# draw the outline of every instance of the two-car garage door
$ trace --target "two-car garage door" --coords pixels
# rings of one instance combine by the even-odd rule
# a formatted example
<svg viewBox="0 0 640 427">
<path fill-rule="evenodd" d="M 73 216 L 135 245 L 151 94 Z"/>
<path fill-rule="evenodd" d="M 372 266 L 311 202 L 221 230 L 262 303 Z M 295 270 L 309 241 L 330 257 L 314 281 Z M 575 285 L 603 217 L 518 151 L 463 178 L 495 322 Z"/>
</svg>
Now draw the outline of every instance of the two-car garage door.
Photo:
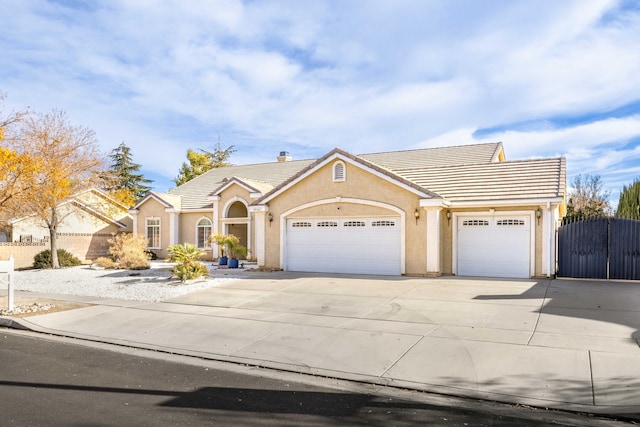
<svg viewBox="0 0 640 427">
<path fill-rule="evenodd" d="M 531 277 L 531 216 L 490 216 L 484 217 L 476 216 L 462 217 L 457 217 L 457 274 L 461 276 L 477 276 L 527 278 Z"/>
<path fill-rule="evenodd" d="M 291 271 L 341 273 L 395 275 L 401 275 L 401 230 L 399 218 L 386 217 L 382 218 L 338 218 L 292 219 L 287 220 L 285 247 L 285 269 Z"/>
</svg>

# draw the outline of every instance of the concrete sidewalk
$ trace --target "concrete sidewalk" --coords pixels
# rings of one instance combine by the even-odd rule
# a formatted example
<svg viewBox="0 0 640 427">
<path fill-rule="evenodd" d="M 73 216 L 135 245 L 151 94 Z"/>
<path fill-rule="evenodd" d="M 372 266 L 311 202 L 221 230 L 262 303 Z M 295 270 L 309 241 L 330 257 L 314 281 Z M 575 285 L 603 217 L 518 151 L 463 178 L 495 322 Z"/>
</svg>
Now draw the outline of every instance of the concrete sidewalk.
<svg viewBox="0 0 640 427">
<path fill-rule="evenodd" d="M 278 369 L 457 395 L 544 407 L 620 415 L 640 419 L 640 283 L 545 280 L 535 281 L 456 278 L 425 279 L 421 278 L 325 276 L 279 272 L 247 274 L 246 278 L 160 303 L 154 303 L 49 295 L 39 296 L 94 304 L 85 308 L 18 319 L 5 317 L 0 324 L 20 325 L 34 331 Z"/>
</svg>

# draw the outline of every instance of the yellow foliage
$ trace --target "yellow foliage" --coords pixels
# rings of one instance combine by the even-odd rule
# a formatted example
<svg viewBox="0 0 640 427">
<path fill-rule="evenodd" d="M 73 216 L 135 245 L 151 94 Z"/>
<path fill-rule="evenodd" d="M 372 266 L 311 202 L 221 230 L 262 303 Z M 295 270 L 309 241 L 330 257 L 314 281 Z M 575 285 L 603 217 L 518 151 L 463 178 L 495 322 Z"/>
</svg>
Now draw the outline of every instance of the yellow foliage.
<svg viewBox="0 0 640 427">
<path fill-rule="evenodd" d="M 3 166 L 0 169 L 0 212 L 5 211 L 15 212 L 20 207 L 39 196 L 37 181 L 37 176 L 42 171 L 43 165 L 42 159 L 27 152 L 20 153 L 7 147 L 0 147 L 0 164 Z"/>
<path fill-rule="evenodd" d="M 120 203 L 125 206 L 130 207 L 134 206 L 137 199 L 131 190 L 127 189 L 117 189 L 109 194 L 112 198 Z"/>
</svg>

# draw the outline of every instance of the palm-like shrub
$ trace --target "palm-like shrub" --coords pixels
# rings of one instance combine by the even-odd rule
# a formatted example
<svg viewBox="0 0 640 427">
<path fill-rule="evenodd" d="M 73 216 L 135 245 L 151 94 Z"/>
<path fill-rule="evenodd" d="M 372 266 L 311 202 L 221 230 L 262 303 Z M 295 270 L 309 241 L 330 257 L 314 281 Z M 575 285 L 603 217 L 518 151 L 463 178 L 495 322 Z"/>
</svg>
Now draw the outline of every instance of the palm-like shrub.
<svg viewBox="0 0 640 427">
<path fill-rule="evenodd" d="M 232 234 L 223 235 L 216 233 L 210 237 L 210 241 L 218 244 L 221 250 L 223 257 L 224 255 L 224 249 L 226 248 L 228 256 L 233 259 L 237 259 L 239 255 L 245 258 L 248 252 L 247 248 L 240 244 L 240 239 L 236 236 Z"/>
<path fill-rule="evenodd" d="M 186 243 L 181 245 L 174 245 L 167 248 L 169 255 L 168 261 L 177 263 L 171 271 L 173 275 L 183 282 L 200 277 L 208 275 L 208 269 L 204 264 L 198 261 L 201 258 L 206 254 L 204 251 L 200 250 L 194 245 Z"/>
</svg>

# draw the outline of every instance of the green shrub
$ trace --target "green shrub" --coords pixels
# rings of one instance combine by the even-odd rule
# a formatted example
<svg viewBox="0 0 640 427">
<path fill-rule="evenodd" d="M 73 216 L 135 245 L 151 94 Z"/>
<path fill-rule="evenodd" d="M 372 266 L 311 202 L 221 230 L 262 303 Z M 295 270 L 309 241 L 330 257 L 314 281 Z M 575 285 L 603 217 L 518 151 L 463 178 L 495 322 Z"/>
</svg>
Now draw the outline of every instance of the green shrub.
<svg viewBox="0 0 640 427">
<path fill-rule="evenodd" d="M 142 235 L 127 233 L 119 234 L 108 240 L 111 245 L 109 252 L 113 257 L 114 262 L 122 269 L 141 270 L 150 268 L 149 257 L 147 253 L 147 240 Z"/>
<path fill-rule="evenodd" d="M 57 251 L 58 259 L 60 267 L 68 267 L 77 266 L 81 265 L 81 261 L 76 257 L 67 251 L 63 249 L 58 249 Z M 50 250 L 46 250 L 37 254 L 34 258 L 33 268 L 41 269 L 48 269 L 52 268 L 51 252 Z"/>
<path fill-rule="evenodd" d="M 150 260 L 157 260 L 158 258 L 157 254 L 151 250 L 147 249 L 145 252 Z"/>
<path fill-rule="evenodd" d="M 168 248 L 169 256 L 168 261 L 177 263 L 171 271 L 173 275 L 183 282 L 203 276 L 208 276 L 208 270 L 206 266 L 197 260 L 203 257 L 206 253 L 200 250 L 194 245 L 186 243 L 181 245 L 173 245 Z"/>
<path fill-rule="evenodd" d="M 191 262 L 178 263 L 172 268 L 171 273 L 177 278 L 183 282 L 201 277 L 208 275 L 208 269 L 203 263 L 195 261 L 189 261 Z"/>
</svg>

